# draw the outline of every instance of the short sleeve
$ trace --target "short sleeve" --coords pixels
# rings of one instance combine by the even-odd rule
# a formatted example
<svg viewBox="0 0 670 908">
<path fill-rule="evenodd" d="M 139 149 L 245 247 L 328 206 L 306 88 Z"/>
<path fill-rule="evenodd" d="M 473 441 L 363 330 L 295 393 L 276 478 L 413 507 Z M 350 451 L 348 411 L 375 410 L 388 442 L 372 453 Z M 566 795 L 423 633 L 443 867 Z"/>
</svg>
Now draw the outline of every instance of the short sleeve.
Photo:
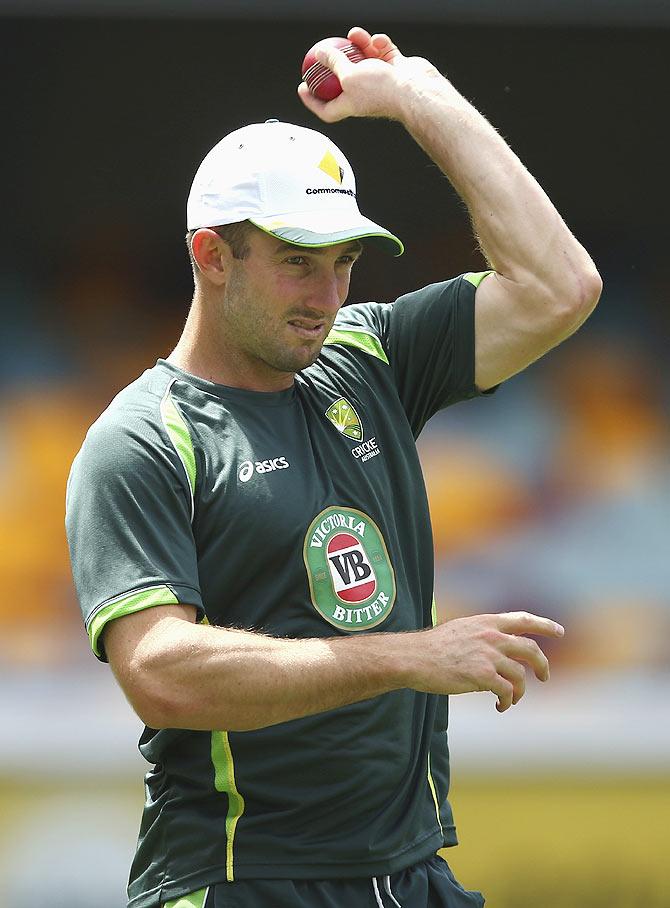
<svg viewBox="0 0 670 908">
<path fill-rule="evenodd" d="M 399 394 L 411 425 L 416 435 L 435 412 L 459 401 L 477 396 L 479 392 L 475 385 L 475 343 L 474 316 L 475 296 L 479 275 L 463 275 L 453 279 L 428 286 L 400 297 L 389 308 L 386 338 L 390 364 L 394 371 Z"/>
<path fill-rule="evenodd" d="M 101 643 L 102 632 L 108 621 L 149 607 L 179 603 L 196 606 L 201 619 L 204 613 L 199 585 L 196 550 L 191 524 L 193 493 L 184 459 L 160 419 L 150 420 L 140 415 L 117 412 L 111 417 L 106 413 L 92 426 L 71 468 L 66 497 L 66 527 L 74 581 L 92 649 L 98 658 L 107 661 Z"/>
<path fill-rule="evenodd" d="M 343 310 L 338 320 L 339 333 L 356 320 L 370 336 L 366 340 L 368 346 L 377 345 L 376 357 L 384 359 L 392 371 L 397 391 L 415 437 L 435 412 L 457 402 L 477 396 L 481 393 L 475 385 L 475 335 L 474 316 L 476 287 L 490 271 L 476 274 L 470 273 L 405 294 L 392 303 L 354 305 Z"/>
</svg>

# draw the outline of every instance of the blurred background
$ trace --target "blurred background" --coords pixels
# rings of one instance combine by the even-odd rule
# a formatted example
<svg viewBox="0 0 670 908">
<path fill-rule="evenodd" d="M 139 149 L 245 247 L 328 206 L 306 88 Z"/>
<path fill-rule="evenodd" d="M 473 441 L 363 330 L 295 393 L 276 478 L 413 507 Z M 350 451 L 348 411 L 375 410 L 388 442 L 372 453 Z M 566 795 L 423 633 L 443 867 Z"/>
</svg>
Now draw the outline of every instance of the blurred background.
<svg viewBox="0 0 670 908">
<path fill-rule="evenodd" d="M 62 520 L 66 476 L 88 426 L 119 389 L 173 347 L 187 313 L 192 281 L 183 242 L 185 199 L 196 167 L 207 150 L 232 128 L 273 117 L 323 129 L 344 149 L 358 174 L 360 207 L 403 238 L 408 252 L 397 262 L 369 250 L 355 274 L 350 300 L 391 300 L 405 291 L 482 266 L 463 207 L 442 176 L 395 123 L 355 121 L 320 128 L 294 95 L 303 54 L 316 40 L 358 24 L 391 34 L 404 52 L 428 57 L 489 117 L 539 180 L 602 271 L 605 288 L 599 308 L 578 335 L 489 398 L 461 404 L 435 417 L 420 439 L 434 522 L 438 605 L 442 617 L 522 608 L 551 615 L 567 626 L 566 638 L 550 648 L 552 681 L 541 689 L 531 681 L 523 703 L 500 717 L 489 694 L 452 699 L 453 800 L 462 844 L 447 857 L 467 887 L 483 889 L 492 908 L 670 907 L 667 859 L 670 852 L 670 460 L 667 241 L 667 100 L 670 12 L 668 0 L 469 0 L 316 4 L 188 0 L 0 0 L 0 56 L 4 216 L 0 225 L 0 820 L 0 907 L 121 908 L 141 811 L 143 762 L 135 746 L 141 729 L 105 667 L 89 651 L 70 577 Z"/>
</svg>

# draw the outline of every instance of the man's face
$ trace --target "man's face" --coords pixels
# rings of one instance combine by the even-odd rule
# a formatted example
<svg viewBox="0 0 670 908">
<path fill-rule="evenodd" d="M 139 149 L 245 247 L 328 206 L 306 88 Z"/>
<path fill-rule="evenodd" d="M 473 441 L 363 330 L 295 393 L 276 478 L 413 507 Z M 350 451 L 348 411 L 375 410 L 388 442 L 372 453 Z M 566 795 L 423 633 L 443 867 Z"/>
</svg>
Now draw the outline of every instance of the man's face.
<svg viewBox="0 0 670 908">
<path fill-rule="evenodd" d="M 233 259 L 230 275 L 226 282 L 220 311 L 226 346 L 242 368 L 268 387 L 290 387 L 294 373 L 315 362 L 337 313 L 348 295 L 351 269 L 363 250 L 359 240 L 316 249 L 293 246 L 255 229 L 249 239 L 249 254 L 242 260 Z"/>
</svg>

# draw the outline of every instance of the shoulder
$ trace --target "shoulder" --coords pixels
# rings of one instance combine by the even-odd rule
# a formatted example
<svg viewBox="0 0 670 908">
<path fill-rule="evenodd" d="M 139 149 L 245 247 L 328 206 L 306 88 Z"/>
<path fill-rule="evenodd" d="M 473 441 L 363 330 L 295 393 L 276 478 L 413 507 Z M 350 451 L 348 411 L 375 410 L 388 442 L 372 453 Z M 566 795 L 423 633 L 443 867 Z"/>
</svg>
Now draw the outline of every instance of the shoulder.
<svg viewBox="0 0 670 908">
<path fill-rule="evenodd" d="M 166 370 L 156 366 L 148 370 L 119 392 L 89 429 L 72 466 L 70 481 L 110 478 L 146 469 L 149 464 L 173 469 L 179 462 L 179 423 L 183 421 L 170 392 L 175 378 Z"/>
<path fill-rule="evenodd" d="M 390 305 L 370 302 L 350 305 L 340 310 L 333 326 L 324 343 L 325 346 L 342 345 L 356 349 L 388 363 L 388 359 L 384 341 L 386 336 L 385 317 L 385 311 Z"/>
<path fill-rule="evenodd" d="M 439 325 L 439 321 L 432 321 L 437 314 L 443 319 L 449 316 L 450 311 L 461 306 L 471 310 L 473 306 L 476 290 L 482 280 L 489 272 L 475 273 L 469 272 L 443 281 L 429 284 L 421 288 L 403 294 L 393 301 L 384 303 L 368 302 L 349 305 L 340 310 L 331 331 L 326 339 L 325 345 L 342 344 L 358 348 L 388 362 L 389 345 L 392 335 L 405 330 L 413 324 L 418 327 L 425 324 Z"/>
<path fill-rule="evenodd" d="M 171 383 L 171 376 L 155 367 L 145 372 L 117 394 L 88 430 L 82 449 L 95 449 L 110 443 L 121 443 L 127 440 L 144 436 L 150 437 L 152 433 L 161 424 L 161 405 Z"/>
</svg>

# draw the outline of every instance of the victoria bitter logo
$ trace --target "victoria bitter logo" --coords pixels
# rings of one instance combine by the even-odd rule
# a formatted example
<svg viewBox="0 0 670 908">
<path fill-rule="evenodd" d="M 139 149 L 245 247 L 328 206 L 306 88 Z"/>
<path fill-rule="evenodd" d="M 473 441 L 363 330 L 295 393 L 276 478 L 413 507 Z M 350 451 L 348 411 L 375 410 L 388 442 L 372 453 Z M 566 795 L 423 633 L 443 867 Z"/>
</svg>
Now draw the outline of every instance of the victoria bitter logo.
<svg viewBox="0 0 670 908">
<path fill-rule="evenodd" d="M 356 509 L 332 506 L 323 510 L 311 523 L 306 533 L 303 552 L 312 603 L 317 611 L 331 624 L 345 631 L 360 631 L 376 626 L 386 619 L 395 603 L 396 593 L 395 576 L 383 536 L 378 526 L 368 515 Z"/>
</svg>

